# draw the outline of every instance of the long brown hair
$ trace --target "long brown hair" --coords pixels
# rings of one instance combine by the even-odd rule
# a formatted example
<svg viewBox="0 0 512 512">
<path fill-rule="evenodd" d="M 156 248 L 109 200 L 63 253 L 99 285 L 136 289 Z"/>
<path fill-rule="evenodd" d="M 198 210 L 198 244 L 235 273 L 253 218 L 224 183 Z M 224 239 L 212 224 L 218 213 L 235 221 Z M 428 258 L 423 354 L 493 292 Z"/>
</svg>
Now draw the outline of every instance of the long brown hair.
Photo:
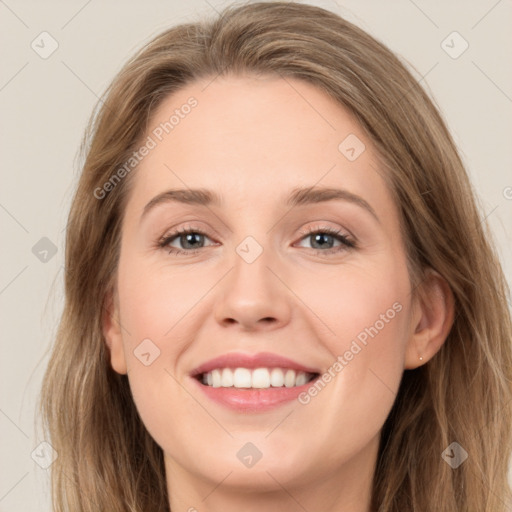
<svg viewBox="0 0 512 512">
<path fill-rule="evenodd" d="M 131 181 L 129 174 L 100 200 L 96 193 L 130 157 L 147 133 L 147 121 L 165 96 L 200 78 L 214 78 L 220 74 L 268 74 L 307 81 L 325 92 L 354 114 L 379 155 L 382 171 L 399 208 L 402 233 L 406 244 L 412 286 L 419 284 L 426 269 L 433 268 L 446 279 L 454 295 L 456 312 L 453 326 L 441 350 L 424 367 L 405 371 L 394 406 L 383 428 L 372 492 L 372 510 L 383 512 L 425 511 L 446 512 L 503 512 L 511 497 L 506 475 L 511 449 L 512 348 L 511 321 L 506 299 L 507 287 L 487 222 L 483 220 L 466 173 L 446 125 L 431 100 L 398 58 L 372 36 L 335 14 L 314 6 L 283 2 L 264 2 L 229 7 L 213 20 L 177 26 L 161 33 L 133 57 L 115 78 L 91 118 L 82 147 L 85 162 L 69 216 L 66 239 L 65 307 L 42 388 L 41 410 L 48 437 L 59 456 L 51 467 L 54 511 L 152 512 L 169 510 L 162 451 L 145 429 L 133 403 L 127 378 L 112 371 L 101 325 L 107 296 L 115 284 L 123 212 Z M 455 469 L 444 461 L 441 453 L 455 441 L 469 454 L 468 459 Z"/>
</svg>

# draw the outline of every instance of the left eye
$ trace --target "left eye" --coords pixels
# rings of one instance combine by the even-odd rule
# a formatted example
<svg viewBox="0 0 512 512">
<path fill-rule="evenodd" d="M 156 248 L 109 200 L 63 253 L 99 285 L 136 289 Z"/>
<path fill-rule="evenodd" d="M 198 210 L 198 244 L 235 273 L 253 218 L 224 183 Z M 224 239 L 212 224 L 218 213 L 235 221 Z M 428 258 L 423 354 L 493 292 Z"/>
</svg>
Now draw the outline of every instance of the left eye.
<svg viewBox="0 0 512 512">
<path fill-rule="evenodd" d="M 301 240 L 310 240 L 313 246 L 312 249 L 318 250 L 329 253 L 348 248 L 353 247 L 355 244 L 349 240 L 346 236 L 338 232 L 331 232 L 331 230 L 317 230 L 306 234 Z M 337 240 L 340 244 L 336 247 L 333 246 Z"/>
</svg>

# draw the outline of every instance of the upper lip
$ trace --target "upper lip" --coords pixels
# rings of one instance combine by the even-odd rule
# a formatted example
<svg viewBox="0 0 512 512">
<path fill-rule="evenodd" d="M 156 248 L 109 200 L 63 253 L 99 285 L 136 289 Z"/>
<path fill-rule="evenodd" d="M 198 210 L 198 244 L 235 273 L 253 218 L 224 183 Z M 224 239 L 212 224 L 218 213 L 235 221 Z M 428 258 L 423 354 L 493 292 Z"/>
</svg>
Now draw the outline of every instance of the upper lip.
<svg viewBox="0 0 512 512">
<path fill-rule="evenodd" d="M 286 357 L 276 354 L 268 352 L 262 352 L 255 354 L 251 354 L 236 352 L 222 355 L 209 360 L 203 363 L 191 372 L 192 377 L 209 372 L 215 369 L 224 368 L 238 368 L 238 367 L 251 369 L 260 368 L 285 368 L 308 373 L 319 373 L 318 369 L 306 366 Z"/>
</svg>

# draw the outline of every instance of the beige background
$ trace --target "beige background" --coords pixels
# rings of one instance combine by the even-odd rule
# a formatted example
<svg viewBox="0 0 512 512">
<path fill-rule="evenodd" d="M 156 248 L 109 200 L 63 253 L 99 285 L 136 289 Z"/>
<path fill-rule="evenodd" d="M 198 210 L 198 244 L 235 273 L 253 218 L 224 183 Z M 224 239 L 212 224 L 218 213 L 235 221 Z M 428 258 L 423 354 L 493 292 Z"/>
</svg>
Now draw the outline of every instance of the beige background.
<svg viewBox="0 0 512 512">
<path fill-rule="evenodd" d="M 67 211 L 78 171 L 76 157 L 85 124 L 98 97 L 129 56 L 164 28 L 203 15 L 213 15 L 226 3 L 213 0 L 175 1 L 28 1 L 0 0 L 0 39 L 3 63 L 0 69 L 0 97 L 2 134 L 1 159 L 0 220 L 3 239 L 0 270 L 0 296 L 3 340 L 0 362 L 0 512 L 49 511 L 47 471 L 35 463 L 30 453 L 43 441 L 35 436 L 35 401 L 62 304 L 63 245 Z M 426 86 L 442 112 L 456 140 L 482 204 L 482 218 L 487 216 L 496 238 L 508 280 L 512 283 L 512 129 L 512 70 L 510 65 L 512 6 L 511 0 L 429 2 L 425 0 L 361 1 L 311 2 L 341 14 L 384 42 L 417 70 L 414 75 Z M 470 44 L 467 50 L 455 60 L 440 45 L 455 30 Z M 40 53 L 51 49 L 49 36 L 38 36 L 45 30 L 59 44 L 56 51 L 45 60 L 30 47 L 34 39 Z M 452 54 L 463 48 L 463 39 L 452 36 L 446 40 Z M 49 453 L 44 446 L 37 449 L 33 458 L 44 463 Z M 52 246 L 42 238 L 47 237 L 56 248 L 56 254 L 41 252 Z M 44 49 L 39 41 L 45 37 Z"/>
</svg>

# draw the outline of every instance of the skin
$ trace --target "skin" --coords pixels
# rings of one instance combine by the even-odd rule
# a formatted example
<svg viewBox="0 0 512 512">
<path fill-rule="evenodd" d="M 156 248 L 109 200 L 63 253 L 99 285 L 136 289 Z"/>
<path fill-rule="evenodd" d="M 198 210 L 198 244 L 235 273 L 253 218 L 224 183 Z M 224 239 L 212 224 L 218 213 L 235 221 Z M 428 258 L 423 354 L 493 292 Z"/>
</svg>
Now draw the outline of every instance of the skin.
<svg viewBox="0 0 512 512">
<path fill-rule="evenodd" d="M 128 375 L 134 400 L 145 426 L 163 450 L 172 511 L 283 511 L 330 510 L 340 512 L 368 512 L 380 432 L 391 408 L 404 370 L 424 364 L 442 347 L 453 321 L 453 298 L 445 280 L 432 271 L 421 284 L 426 299 L 413 298 L 399 226 L 397 208 L 381 175 L 371 143 L 351 114 L 317 88 L 297 80 L 268 77 L 230 76 L 191 84 L 167 98 L 156 111 L 150 126 L 158 126 L 193 95 L 199 103 L 142 161 L 132 177 L 132 190 L 125 209 L 117 283 L 103 327 L 114 370 Z M 306 406 L 294 400 L 268 412 L 243 414 L 211 401 L 192 382 L 189 372 L 209 359 L 230 352 L 273 352 L 326 371 L 365 328 L 371 326 L 396 302 L 403 308 Z M 375 210 L 378 220 L 362 207 L 346 201 L 333 201 L 287 208 L 284 199 L 294 187 L 315 185 L 342 188 L 362 197 Z M 169 188 L 208 188 L 222 196 L 223 205 L 198 206 L 170 202 L 157 205 L 140 221 L 146 203 Z M 189 227 L 207 233 L 192 243 L 201 248 L 194 254 L 171 254 L 156 242 L 176 229 Z M 306 228 L 333 227 L 357 243 L 356 248 L 344 248 L 336 239 L 319 248 L 313 237 L 300 233 Z M 337 148 L 347 134 L 355 134 L 367 149 L 352 163 Z M 146 367 L 132 351 L 147 337 L 159 348 L 161 354 Z M 261 255 L 249 265 L 235 249 L 249 235 L 264 249 Z M 257 446 L 263 457 L 249 469 L 235 455 L 248 441 Z M 176 237 L 171 246 L 190 251 L 183 239 Z M 343 248 L 339 253 L 323 254 L 331 247 Z"/>
</svg>

